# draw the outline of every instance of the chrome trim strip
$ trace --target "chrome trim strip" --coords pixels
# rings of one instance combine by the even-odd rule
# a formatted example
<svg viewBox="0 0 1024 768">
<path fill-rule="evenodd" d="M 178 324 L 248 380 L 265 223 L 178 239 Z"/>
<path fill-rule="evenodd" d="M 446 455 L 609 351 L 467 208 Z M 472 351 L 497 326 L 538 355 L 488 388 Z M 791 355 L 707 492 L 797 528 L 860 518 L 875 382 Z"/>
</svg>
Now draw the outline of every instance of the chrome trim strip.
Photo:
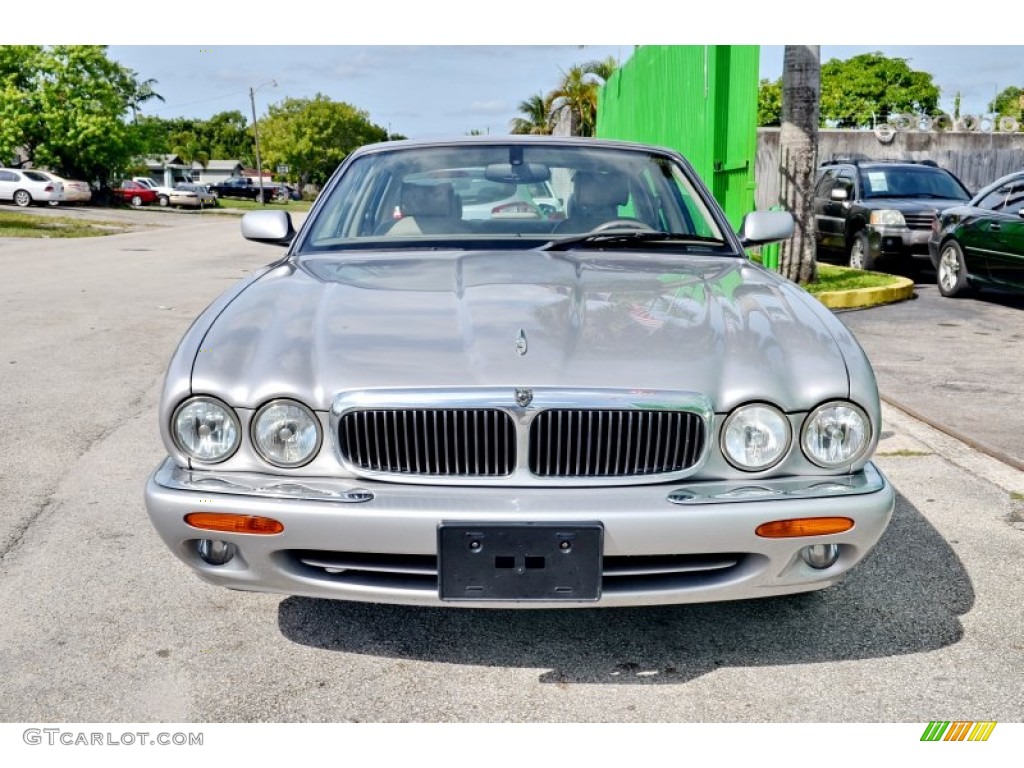
<svg viewBox="0 0 1024 768">
<path fill-rule="evenodd" d="M 406 484 L 468 486 L 573 487 L 644 485 L 682 480 L 698 472 L 706 461 L 712 448 L 713 409 L 710 399 L 701 393 L 672 390 L 637 390 L 582 388 L 533 387 L 533 399 L 525 408 L 516 404 L 517 384 L 504 387 L 371 389 L 344 391 L 335 396 L 329 416 L 330 437 L 335 457 L 346 472 L 365 479 Z M 706 438 L 700 455 L 690 468 L 677 472 L 630 476 L 556 478 L 537 476 L 529 471 L 529 443 L 530 425 L 539 412 L 557 409 L 611 409 L 627 411 L 685 411 L 696 414 L 703 422 Z M 342 416 L 353 411 L 384 409 L 404 410 L 431 409 L 493 409 L 503 411 L 511 417 L 516 433 L 517 454 L 515 470 L 507 476 L 483 476 L 475 477 L 401 474 L 364 469 L 345 460 L 341 452 L 339 427 Z"/>
<path fill-rule="evenodd" d="M 712 482 L 678 488 L 668 494 L 667 501 L 680 505 L 692 505 L 737 502 L 786 500 L 864 495 L 881 491 L 886 484 L 878 470 L 869 462 L 860 473 L 848 475 L 757 480 L 748 481 Z"/>
<path fill-rule="evenodd" d="M 327 478 L 305 479 L 298 481 L 288 477 L 275 477 L 253 473 L 232 473 L 203 470 L 191 470 L 177 466 L 169 456 L 154 474 L 154 482 L 163 488 L 207 494 L 224 494 L 234 496 L 248 496 L 307 501 L 321 501 L 341 503 L 361 503 L 371 501 L 374 497 L 373 493 L 365 489 L 352 486 L 349 482 Z"/>
</svg>

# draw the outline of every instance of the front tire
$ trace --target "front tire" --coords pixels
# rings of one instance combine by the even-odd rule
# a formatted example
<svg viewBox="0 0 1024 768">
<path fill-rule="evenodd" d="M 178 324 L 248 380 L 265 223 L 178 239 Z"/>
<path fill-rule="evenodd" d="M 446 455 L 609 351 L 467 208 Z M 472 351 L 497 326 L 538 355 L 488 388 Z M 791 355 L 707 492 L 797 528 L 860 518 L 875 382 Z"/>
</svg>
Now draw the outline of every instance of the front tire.
<svg viewBox="0 0 1024 768">
<path fill-rule="evenodd" d="M 937 283 L 940 292 L 943 296 L 953 298 L 966 295 L 971 291 L 967 276 L 967 271 L 962 250 L 956 241 L 951 240 L 943 245 L 940 253 L 937 271 Z"/>
<path fill-rule="evenodd" d="M 170 203 L 168 196 L 164 195 L 159 195 L 158 200 L 160 207 L 169 207 Z"/>
<path fill-rule="evenodd" d="M 26 207 L 30 206 L 32 202 L 32 198 L 30 193 L 24 190 L 17 190 L 14 194 L 13 200 L 18 207 Z"/>
<path fill-rule="evenodd" d="M 136 194 L 130 198 L 130 205 L 133 207 L 140 207 L 144 204 L 141 196 Z"/>
<path fill-rule="evenodd" d="M 867 233 L 862 230 L 856 233 L 850 246 L 848 265 L 851 269 L 866 270 L 872 270 L 875 266 L 875 260 L 871 255 L 869 241 Z"/>
</svg>

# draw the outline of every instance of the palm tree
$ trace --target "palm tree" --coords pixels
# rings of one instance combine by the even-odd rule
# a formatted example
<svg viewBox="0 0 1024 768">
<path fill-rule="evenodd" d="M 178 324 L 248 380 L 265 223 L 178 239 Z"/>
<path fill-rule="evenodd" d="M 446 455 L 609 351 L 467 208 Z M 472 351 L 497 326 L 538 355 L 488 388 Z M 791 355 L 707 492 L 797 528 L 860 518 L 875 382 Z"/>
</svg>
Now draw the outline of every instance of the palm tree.
<svg viewBox="0 0 1024 768">
<path fill-rule="evenodd" d="M 547 96 L 551 103 L 552 115 L 564 110 L 569 112 L 572 135 L 592 136 L 596 129 L 598 95 L 601 87 L 618 67 L 617 63 L 613 57 L 600 61 L 591 61 L 581 65 L 573 65 L 567 72 L 563 72 L 562 82 Z"/>
<path fill-rule="evenodd" d="M 526 117 L 516 117 L 511 121 L 510 130 L 512 134 L 546 135 L 551 133 L 551 100 L 540 92 L 519 103 L 518 110 Z"/>
<path fill-rule="evenodd" d="M 782 125 L 780 133 L 780 202 L 795 218 L 795 228 L 792 239 L 782 242 L 780 252 L 780 272 L 789 279 L 802 284 L 816 281 L 817 275 L 813 206 L 813 190 L 817 161 L 821 82 L 819 46 L 785 46 L 782 85 Z"/>
<path fill-rule="evenodd" d="M 140 82 L 136 79 L 137 73 L 133 70 L 127 70 L 130 91 L 127 94 L 128 105 L 132 112 L 133 118 L 133 123 L 137 123 L 137 114 L 141 105 L 148 101 L 155 99 L 165 103 L 164 98 L 154 90 L 153 86 L 158 82 L 152 78 Z"/>
</svg>

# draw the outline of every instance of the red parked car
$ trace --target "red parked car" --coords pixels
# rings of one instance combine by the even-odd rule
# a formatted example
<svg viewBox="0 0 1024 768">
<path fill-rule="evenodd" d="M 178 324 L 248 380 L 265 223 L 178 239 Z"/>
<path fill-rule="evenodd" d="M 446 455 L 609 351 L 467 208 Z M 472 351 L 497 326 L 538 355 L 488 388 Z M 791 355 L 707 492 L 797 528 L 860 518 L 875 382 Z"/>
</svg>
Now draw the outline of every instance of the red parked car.
<svg viewBox="0 0 1024 768">
<path fill-rule="evenodd" d="M 126 180 L 121 183 L 119 187 L 114 188 L 112 191 L 115 198 L 128 203 L 134 207 L 140 207 L 143 205 L 157 202 L 158 196 L 156 191 L 136 182 Z"/>
</svg>

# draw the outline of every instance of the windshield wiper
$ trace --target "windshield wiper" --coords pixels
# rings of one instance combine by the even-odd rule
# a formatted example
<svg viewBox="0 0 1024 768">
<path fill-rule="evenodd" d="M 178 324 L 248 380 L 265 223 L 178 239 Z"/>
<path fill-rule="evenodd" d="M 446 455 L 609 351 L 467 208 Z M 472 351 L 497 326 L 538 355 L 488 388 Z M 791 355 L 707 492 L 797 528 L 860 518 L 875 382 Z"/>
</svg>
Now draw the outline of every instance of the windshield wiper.
<svg viewBox="0 0 1024 768">
<path fill-rule="evenodd" d="M 559 251 L 588 245 L 619 247 L 644 243 L 705 244 L 721 246 L 727 245 L 723 239 L 691 234 L 673 233 L 650 231 L 610 232 L 594 232 L 552 240 L 541 246 L 539 250 Z"/>
</svg>

